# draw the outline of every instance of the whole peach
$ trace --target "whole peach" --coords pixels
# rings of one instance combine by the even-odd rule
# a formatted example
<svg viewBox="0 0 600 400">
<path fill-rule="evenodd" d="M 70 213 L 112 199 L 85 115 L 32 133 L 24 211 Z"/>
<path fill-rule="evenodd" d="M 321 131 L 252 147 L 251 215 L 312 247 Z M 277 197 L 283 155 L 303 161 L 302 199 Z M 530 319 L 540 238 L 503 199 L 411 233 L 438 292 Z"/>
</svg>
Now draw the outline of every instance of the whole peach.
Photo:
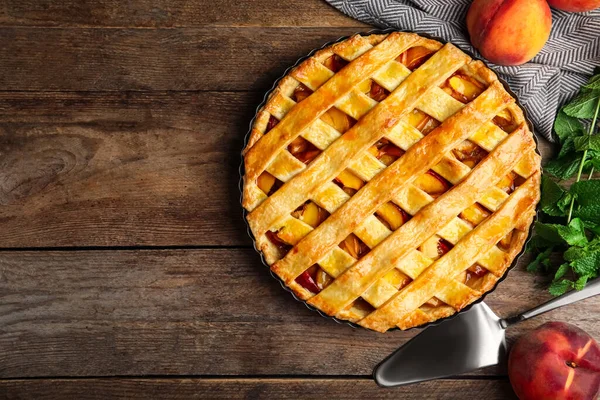
<svg viewBox="0 0 600 400">
<path fill-rule="evenodd" d="M 494 63 L 502 65 L 520 65 L 530 60 L 541 50 L 548 39 L 551 28 L 551 12 L 546 0 L 474 0 L 467 14 L 467 26 L 472 43 L 481 53 L 485 58 Z"/>
<path fill-rule="evenodd" d="M 592 10 L 600 7 L 600 0 L 547 0 L 550 6 L 562 10 L 572 12 L 583 12 Z"/>
<path fill-rule="evenodd" d="M 520 338 L 511 350 L 509 357 L 509 378 L 517 396 L 522 400 L 596 400 L 600 392 L 600 347 L 595 340 L 582 330 L 575 326 L 560 322 L 550 322 L 544 324 Z"/>
</svg>

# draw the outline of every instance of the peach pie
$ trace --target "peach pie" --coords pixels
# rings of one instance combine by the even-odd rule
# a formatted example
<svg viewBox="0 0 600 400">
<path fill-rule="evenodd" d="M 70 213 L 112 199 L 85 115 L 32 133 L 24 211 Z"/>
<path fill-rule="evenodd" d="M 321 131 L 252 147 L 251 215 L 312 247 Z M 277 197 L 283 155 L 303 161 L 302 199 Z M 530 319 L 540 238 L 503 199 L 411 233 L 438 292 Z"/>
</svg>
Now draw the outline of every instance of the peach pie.
<svg viewBox="0 0 600 400">
<path fill-rule="evenodd" d="M 244 155 L 243 204 L 257 247 L 273 271 L 300 298 L 325 313 L 383 333 L 393 327 L 408 329 L 452 315 L 491 291 L 520 252 L 526 240 L 540 194 L 540 157 L 522 110 L 490 69 L 453 46 L 409 33 L 395 32 L 387 34 L 357 35 L 316 52 L 282 78 L 256 116 Z"/>
</svg>

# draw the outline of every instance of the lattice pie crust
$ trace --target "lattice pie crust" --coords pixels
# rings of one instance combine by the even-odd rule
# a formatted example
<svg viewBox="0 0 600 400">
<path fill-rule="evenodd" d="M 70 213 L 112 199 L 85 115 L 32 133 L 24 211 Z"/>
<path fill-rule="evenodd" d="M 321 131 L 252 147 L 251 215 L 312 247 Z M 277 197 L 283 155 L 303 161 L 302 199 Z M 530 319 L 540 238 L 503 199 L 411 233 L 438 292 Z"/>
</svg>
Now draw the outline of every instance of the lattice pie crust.
<svg viewBox="0 0 600 400">
<path fill-rule="evenodd" d="M 315 53 L 281 80 L 257 116 L 244 155 L 245 168 L 243 202 L 256 244 L 273 270 L 301 299 L 328 314 L 382 332 L 396 326 L 406 329 L 454 314 L 493 288 L 522 249 L 539 200 L 540 162 L 533 137 L 519 107 L 491 70 L 453 46 L 408 33 L 395 32 L 388 34 L 352 37 Z"/>
</svg>

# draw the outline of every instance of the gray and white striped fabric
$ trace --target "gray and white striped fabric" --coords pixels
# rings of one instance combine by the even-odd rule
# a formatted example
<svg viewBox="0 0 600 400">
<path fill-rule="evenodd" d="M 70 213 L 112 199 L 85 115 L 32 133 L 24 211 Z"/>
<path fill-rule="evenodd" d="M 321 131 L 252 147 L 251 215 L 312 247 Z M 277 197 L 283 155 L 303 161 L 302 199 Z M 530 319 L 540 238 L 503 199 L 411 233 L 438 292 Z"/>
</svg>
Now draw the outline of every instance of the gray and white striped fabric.
<svg viewBox="0 0 600 400">
<path fill-rule="evenodd" d="M 595 67 L 600 65 L 600 9 L 584 13 L 569 13 L 552 9 L 553 26 L 550 38 L 543 49 L 532 61 L 520 66 L 500 66 L 489 64 L 509 84 L 527 110 L 536 127 L 537 132 L 552 141 L 552 126 L 558 108 L 567 100 L 572 97 L 592 73 Z M 391 27 L 442 38 L 476 55 L 481 56 L 470 44 L 465 22 L 467 10 L 473 0 L 325 0 L 330 4 L 352 17 L 381 28 Z"/>
</svg>

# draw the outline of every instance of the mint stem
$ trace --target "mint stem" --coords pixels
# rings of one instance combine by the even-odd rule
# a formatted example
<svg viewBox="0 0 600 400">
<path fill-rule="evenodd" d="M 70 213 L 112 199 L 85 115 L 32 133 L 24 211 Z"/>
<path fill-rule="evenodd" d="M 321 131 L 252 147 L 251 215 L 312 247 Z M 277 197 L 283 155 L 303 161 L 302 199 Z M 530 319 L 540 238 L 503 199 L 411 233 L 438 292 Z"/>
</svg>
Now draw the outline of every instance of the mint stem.
<svg viewBox="0 0 600 400">
<path fill-rule="evenodd" d="M 594 171 L 594 167 L 592 166 L 590 173 L 588 177 L 588 180 L 591 180 L 593 176 Z"/>
<path fill-rule="evenodd" d="M 588 133 L 588 135 L 592 135 L 596 122 L 600 108 L 600 99 L 599 97 L 596 107 L 594 117 L 590 126 Z M 583 168 L 587 157 L 588 149 L 585 149 L 579 167 L 576 182 L 579 182 L 581 178 Z M 568 219 L 567 223 L 571 222 L 575 198 L 572 197 L 569 210 Z M 590 177 L 590 179 L 593 173 L 593 168 Z"/>
</svg>

